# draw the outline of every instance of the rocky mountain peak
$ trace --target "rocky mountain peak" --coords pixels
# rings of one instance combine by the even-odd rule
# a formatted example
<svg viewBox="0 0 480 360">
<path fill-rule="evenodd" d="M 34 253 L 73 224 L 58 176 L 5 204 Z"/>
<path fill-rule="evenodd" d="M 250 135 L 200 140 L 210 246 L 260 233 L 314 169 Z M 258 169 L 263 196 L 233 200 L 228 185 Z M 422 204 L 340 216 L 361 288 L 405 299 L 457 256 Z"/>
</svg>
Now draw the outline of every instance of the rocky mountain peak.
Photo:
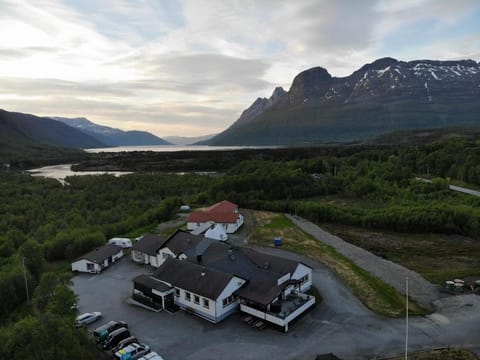
<svg viewBox="0 0 480 360">
<path fill-rule="evenodd" d="M 332 81 L 332 77 L 325 68 L 319 67 L 316 67 L 309 69 L 302 72 L 295 77 L 289 91 L 289 99 L 291 105 L 301 104 L 312 98 L 315 98 L 324 95 L 330 87 Z"/>
</svg>

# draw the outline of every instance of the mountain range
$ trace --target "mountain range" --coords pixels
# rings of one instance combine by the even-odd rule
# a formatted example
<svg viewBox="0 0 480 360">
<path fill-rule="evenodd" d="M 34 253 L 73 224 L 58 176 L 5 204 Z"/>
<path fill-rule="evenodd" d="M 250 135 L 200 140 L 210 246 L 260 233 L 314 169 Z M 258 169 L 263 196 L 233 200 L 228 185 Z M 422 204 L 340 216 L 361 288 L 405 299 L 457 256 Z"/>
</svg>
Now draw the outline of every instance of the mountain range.
<svg viewBox="0 0 480 360">
<path fill-rule="evenodd" d="M 112 147 L 121 146 L 139 146 L 162 145 L 170 145 L 171 143 L 148 132 L 144 131 L 124 131 L 119 129 L 106 126 L 98 125 L 83 117 L 77 118 L 49 117 L 52 119 L 61 122 L 82 132 L 90 136 L 106 146 Z"/>
<path fill-rule="evenodd" d="M 356 141 L 399 130 L 461 126 L 480 127 L 480 64 L 472 60 L 448 61 L 420 60 L 404 62 L 391 58 L 382 58 L 364 66 L 347 77 L 333 77 L 323 67 L 315 67 L 302 72 L 295 77 L 289 91 L 277 86 L 270 98 L 257 98 L 250 107 L 243 112 L 236 122 L 223 132 L 205 143 L 211 145 L 305 145 L 323 143 Z"/>
</svg>

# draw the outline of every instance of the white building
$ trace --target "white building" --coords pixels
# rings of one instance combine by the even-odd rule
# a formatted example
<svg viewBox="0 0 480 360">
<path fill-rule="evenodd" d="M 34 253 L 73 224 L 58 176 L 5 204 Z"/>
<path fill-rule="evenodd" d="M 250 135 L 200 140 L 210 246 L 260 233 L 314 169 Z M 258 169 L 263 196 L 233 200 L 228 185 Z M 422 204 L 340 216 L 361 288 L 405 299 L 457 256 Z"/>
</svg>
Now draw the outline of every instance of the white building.
<svg viewBox="0 0 480 360">
<path fill-rule="evenodd" d="M 205 240 L 182 252 L 183 260 L 168 257 L 156 272 L 147 279 L 139 277 L 134 282 L 134 293 L 156 303 L 160 307 L 167 308 L 170 303 L 215 323 L 222 320 L 233 312 L 241 311 L 288 331 L 289 323 L 315 304 L 315 297 L 304 293 L 312 286 L 312 269 L 305 264 L 265 254 L 246 248 L 234 248 L 222 242 Z"/>
<path fill-rule="evenodd" d="M 133 244 L 131 253 L 132 257 L 132 260 L 138 263 L 142 263 L 156 267 L 159 267 L 163 262 L 161 254 L 158 253 L 162 247 L 167 240 L 156 235 L 150 234 L 146 234 L 140 238 Z"/>
<path fill-rule="evenodd" d="M 240 228 L 243 223 L 243 216 L 239 211 L 237 205 L 228 201 L 224 200 L 204 210 L 192 212 L 188 217 L 187 222 L 187 230 L 193 231 L 201 227 L 208 227 L 207 223 L 212 222 L 221 226 L 226 233 L 234 233 Z"/>
<path fill-rule="evenodd" d="M 106 244 L 105 246 L 99 247 L 84 255 L 75 260 L 71 265 L 72 271 L 77 272 L 95 273 L 99 273 L 121 258 L 124 254 L 122 248 L 116 245 L 112 244 Z"/>
</svg>

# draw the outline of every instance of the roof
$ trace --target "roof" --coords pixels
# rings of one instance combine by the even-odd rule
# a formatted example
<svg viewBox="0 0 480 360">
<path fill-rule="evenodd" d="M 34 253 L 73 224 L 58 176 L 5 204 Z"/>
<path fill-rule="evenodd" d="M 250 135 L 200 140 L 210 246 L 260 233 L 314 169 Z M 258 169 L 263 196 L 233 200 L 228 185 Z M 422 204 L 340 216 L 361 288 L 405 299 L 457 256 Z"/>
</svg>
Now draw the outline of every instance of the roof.
<svg viewBox="0 0 480 360">
<path fill-rule="evenodd" d="M 154 274 L 153 277 L 166 282 L 174 286 L 211 299 L 216 300 L 234 276 L 229 274 L 189 262 L 176 259 L 169 257 L 165 261 Z"/>
<path fill-rule="evenodd" d="M 156 235 L 150 234 L 145 234 L 141 239 L 134 243 L 132 250 L 144 253 L 152 256 L 156 255 L 158 250 L 166 243 L 167 239 L 162 238 Z"/>
<path fill-rule="evenodd" d="M 178 255 L 185 252 L 189 249 L 196 247 L 204 238 L 202 235 L 194 235 L 187 232 L 180 230 L 178 230 L 165 241 L 164 246 L 168 247 L 175 255 Z"/>
<path fill-rule="evenodd" d="M 290 282 L 286 282 L 278 286 L 277 282 L 280 277 L 288 272 L 293 273 L 298 263 L 293 261 L 259 253 L 252 249 L 233 247 L 221 242 L 215 241 L 204 251 L 199 262 L 197 257 L 192 255 L 187 258 L 187 261 L 223 272 L 231 274 L 248 281 L 246 285 L 237 291 L 238 295 L 242 297 L 260 304 L 266 305 L 272 302 Z M 268 261 L 273 266 L 264 267 L 266 261 Z M 260 262 L 259 266 L 252 258 Z"/>
<path fill-rule="evenodd" d="M 202 223 L 209 221 L 213 221 L 217 223 L 236 223 L 239 217 L 238 209 L 237 205 L 226 200 L 220 202 L 215 204 L 204 210 L 192 212 L 188 217 L 188 222 Z"/>
<path fill-rule="evenodd" d="M 123 249 L 117 245 L 111 244 L 106 244 L 91 251 L 76 259 L 75 261 L 82 260 L 88 260 L 95 263 L 102 263 L 103 261 L 111 256 L 118 254 Z"/>
<path fill-rule="evenodd" d="M 134 284 L 137 284 L 142 285 L 149 288 L 154 289 L 160 292 L 164 292 L 169 290 L 172 288 L 160 280 L 154 277 L 150 274 L 144 274 L 138 276 L 134 278 Z"/>
<path fill-rule="evenodd" d="M 244 248 L 243 250 L 248 257 L 258 266 L 269 270 L 278 274 L 284 274 L 289 273 L 293 274 L 297 267 L 299 262 L 276 256 L 263 253 L 250 248 Z"/>
</svg>

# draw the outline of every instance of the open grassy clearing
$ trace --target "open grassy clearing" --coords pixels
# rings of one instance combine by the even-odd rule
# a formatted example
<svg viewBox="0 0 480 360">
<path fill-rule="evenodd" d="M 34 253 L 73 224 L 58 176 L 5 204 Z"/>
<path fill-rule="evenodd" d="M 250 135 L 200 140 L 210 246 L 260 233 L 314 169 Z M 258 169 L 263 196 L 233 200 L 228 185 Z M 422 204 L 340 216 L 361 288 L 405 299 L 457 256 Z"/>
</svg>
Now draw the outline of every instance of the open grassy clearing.
<svg viewBox="0 0 480 360">
<path fill-rule="evenodd" d="M 363 248 L 377 255 L 400 264 L 419 273 L 431 282 L 441 284 L 446 280 L 468 276 L 480 275 L 480 241 L 466 237 L 457 235 L 429 234 L 406 234 L 334 224 L 322 224 L 321 226 L 330 232 L 353 244 Z"/>
<path fill-rule="evenodd" d="M 395 317 L 403 316 L 405 311 L 405 298 L 393 288 L 359 267 L 332 248 L 316 240 L 295 226 L 282 214 L 260 211 L 252 211 L 253 229 L 248 241 L 251 244 L 266 246 L 273 246 L 273 239 L 277 236 L 282 236 L 282 248 L 291 251 L 299 253 L 316 259 L 337 273 L 352 290 L 355 295 L 370 309 L 375 312 L 386 316 Z M 409 307 L 410 314 L 415 315 L 425 314 L 425 311 L 410 300 Z"/>
<path fill-rule="evenodd" d="M 469 351 L 462 349 L 438 349 L 440 350 L 422 351 L 408 354 L 409 359 L 414 360 L 477 360 L 479 359 L 476 355 Z M 400 360 L 404 359 L 404 356 L 397 356 L 399 357 L 388 358 L 391 360 Z"/>
</svg>

